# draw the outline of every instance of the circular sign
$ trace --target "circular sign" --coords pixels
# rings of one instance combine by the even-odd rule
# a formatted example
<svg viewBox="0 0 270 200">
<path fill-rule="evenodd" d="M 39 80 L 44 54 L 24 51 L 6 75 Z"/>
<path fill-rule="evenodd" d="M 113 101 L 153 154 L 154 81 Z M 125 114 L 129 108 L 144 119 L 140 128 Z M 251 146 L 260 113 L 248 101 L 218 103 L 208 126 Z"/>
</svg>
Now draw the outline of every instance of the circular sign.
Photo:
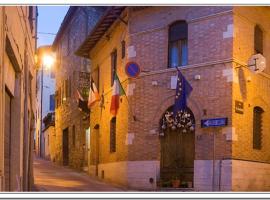
<svg viewBox="0 0 270 200">
<path fill-rule="evenodd" d="M 125 69 L 127 76 L 131 78 L 135 78 L 139 75 L 141 70 L 140 69 L 139 65 L 137 63 L 133 62 L 128 62 L 126 65 Z"/>
</svg>

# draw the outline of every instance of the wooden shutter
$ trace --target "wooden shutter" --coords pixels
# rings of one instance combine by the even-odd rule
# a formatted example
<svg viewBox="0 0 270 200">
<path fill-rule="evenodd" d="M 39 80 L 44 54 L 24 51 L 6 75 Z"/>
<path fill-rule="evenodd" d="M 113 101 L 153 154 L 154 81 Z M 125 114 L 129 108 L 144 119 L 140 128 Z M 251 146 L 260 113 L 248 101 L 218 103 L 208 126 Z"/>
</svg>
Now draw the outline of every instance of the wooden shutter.
<svg viewBox="0 0 270 200">
<path fill-rule="evenodd" d="M 117 50 L 115 49 L 111 54 L 111 86 L 113 85 L 114 77 L 115 71 L 116 73 L 117 59 Z"/>
<path fill-rule="evenodd" d="M 124 39 L 121 43 L 121 51 L 122 49 L 121 53 L 122 55 L 121 54 L 122 60 L 125 56 L 125 49 L 126 45 Z"/>
<path fill-rule="evenodd" d="M 110 122 L 110 152 L 116 152 L 116 117 L 113 117 Z"/>
<path fill-rule="evenodd" d="M 256 53 L 260 53 L 263 54 L 263 33 L 261 29 L 258 25 L 255 26 L 254 41 L 254 49 Z"/>
<path fill-rule="evenodd" d="M 255 107 L 253 111 L 253 148 L 256 149 L 261 149 L 262 143 L 262 119 L 263 109 L 259 107 Z"/>
</svg>

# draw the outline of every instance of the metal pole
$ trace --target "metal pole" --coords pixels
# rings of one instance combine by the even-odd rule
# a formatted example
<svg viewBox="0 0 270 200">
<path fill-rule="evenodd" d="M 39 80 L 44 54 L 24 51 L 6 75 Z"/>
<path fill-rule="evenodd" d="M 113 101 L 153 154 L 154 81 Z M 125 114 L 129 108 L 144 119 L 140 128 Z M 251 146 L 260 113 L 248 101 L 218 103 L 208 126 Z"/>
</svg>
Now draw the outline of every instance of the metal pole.
<svg viewBox="0 0 270 200">
<path fill-rule="evenodd" d="M 39 155 L 41 158 L 42 154 L 41 152 L 42 148 L 42 142 L 41 142 L 43 134 L 42 133 L 42 120 L 43 104 L 43 68 L 44 68 L 42 63 L 41 70 L 41 97 L 40 104 L 41 108 L 40 111 L 41 109 L 40 118 L 40 127 L 39 142 Z"/>
<path fill-rule="evenodd" d="M 212 174 L 212 191 L 215 191 L 215 134 L 213 131 L 213 162 L 212 171 L 213 169 Z"/>
</svg>

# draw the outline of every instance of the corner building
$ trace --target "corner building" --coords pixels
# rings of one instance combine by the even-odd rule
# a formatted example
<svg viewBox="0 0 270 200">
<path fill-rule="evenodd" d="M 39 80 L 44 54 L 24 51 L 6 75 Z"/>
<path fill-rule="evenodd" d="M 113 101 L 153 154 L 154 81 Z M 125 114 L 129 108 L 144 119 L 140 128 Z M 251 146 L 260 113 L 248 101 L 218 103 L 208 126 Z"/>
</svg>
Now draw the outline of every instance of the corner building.
<svg viewBox="0 0 270 200">
<path fill-rule="evenodd" d="M 182 186 L 192 187 L 196 191 L 270 191 L 269 170 L 270 166 L 269 107 L 269 94 L 270 86 L 269 77 L 270 48 L 269 44 L 270 12 L 269 7 L 213 7 L 209 6 L 201 7 L 190 7 L 172 6 L 170 7 L 112 7 L 98 23 L 96 27 L 82 44 L 76 53 L 83 57 L 90 58 L 92 63 L 91 72 L 95 78 L 100 93 L 104 96 L 103 107 L 98 103 L 91 109 L 90 120 L 90 158 L 89 173 L 109 181 L 133 188 L 150 190 L 164 185 L 176 177 L 180 178 Z M 162 120 L 165 114 L 174 104 L 177 71 L 175 67 L 179 68 L 193 89 L 187 101 L 190 114 L 194 118 L 195 130 L 186 133 L 182 131 L 162 130 Z M 128 96 L 121 96 L 120 107 L 115 118 L 110 114 L 110 108 L 112 88 L 112 75 L 114 71 L 118 74 L 120 80 Z M 247 66 L 248 60 L 253 54 L 261 53 L 266 59 L 267 66 L 263 72 L 258 74 L 253 73 Z M 136 62 L 141 68 L 141 74 L 136 79 L 128 78 L 125 72 L 125 65 L 129 62 Z M 227 126 L 202 128 L 201 119 L 227 118 Z"/>
</svg>

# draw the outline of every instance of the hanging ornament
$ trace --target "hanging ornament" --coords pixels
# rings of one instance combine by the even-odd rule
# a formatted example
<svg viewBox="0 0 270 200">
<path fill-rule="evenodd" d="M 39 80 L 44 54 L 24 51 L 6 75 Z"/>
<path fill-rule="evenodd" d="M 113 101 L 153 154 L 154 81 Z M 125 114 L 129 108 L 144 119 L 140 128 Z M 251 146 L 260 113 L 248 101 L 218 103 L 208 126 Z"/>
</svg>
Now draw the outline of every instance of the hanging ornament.
<svg viewBox="0 0 270 200">
<path fill-rule="evenodd" d="M 162 119 L 162 124 L 161 126 L 162 130 L 167 130 L 165 129 L 170 128 L 171 130 L 182 129 L 183 134 L 184 133 L 189 132 L 186 130 L 194 131 L 195 129 L 195 128 L 192 116 L 187 110 L 180 110 L 176 113 L 175 117 L 173 113 L 173 112 L 168 111 L 167 110 Z"/>
</svg>

